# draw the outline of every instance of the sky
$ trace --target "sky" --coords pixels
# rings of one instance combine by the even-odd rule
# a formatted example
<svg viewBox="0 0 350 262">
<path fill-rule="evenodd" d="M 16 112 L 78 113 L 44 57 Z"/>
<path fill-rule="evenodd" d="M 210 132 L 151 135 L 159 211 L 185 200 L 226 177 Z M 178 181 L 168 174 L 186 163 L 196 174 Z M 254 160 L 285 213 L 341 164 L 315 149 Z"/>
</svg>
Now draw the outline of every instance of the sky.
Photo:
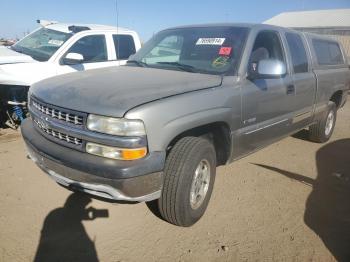
<svg viewBox="0 0 350 262">
<path fill-rule="evenodd" d="M 203 0 L 173 0 L 169 1 L 163 0 L 117 0 L 118 12 L 118 26 L 129 28 L 138 32 L 142 40 L 146 41 L 155 33 L 162 29 L 169 27 L 181 25 L 220 22 L 241 22 L 260 23 L 282 12 L 293 11 L 345 8 L 350 8 L 350 0 L 238 0 L 217 0 L 213 1 Z M 35 21 L 41 19 L 72 23 L 83 23 L 117 25 L 116 6 L 116 0 L 0 0 L 0 37 L 10 38 L 23 37 L 24 33 L 31 31 L 38 27 Z"/>
</svg>

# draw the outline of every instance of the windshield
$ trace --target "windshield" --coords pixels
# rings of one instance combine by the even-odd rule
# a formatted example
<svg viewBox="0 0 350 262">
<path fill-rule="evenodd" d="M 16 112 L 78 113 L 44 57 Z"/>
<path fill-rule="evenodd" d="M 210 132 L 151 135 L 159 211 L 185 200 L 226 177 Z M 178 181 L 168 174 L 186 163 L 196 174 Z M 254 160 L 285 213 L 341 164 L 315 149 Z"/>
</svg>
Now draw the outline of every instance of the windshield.
<svg viewBox="0 0 350 262">
<path fill-rule="evenodd" d="M 217 27 L 207 27 L 189 28 L 171 29 L 163 31 L 157 34 L 142 47 L 128 62 L 129 65 L 136 65 L 146 67 L 151 67 L 175 70 L 180 70 L 197 73 L 218 74 L 235 73 L 248 32 L 248 28 L 219 26 Z"/>
<path fill-rule="evenodd" d="M 11 47 L 12 49 L 16 51 L 30 56 L 34 59 L 40 61 L 45 61 L 49 60 L 52 55 L 58 50 L 58 48 L 72 36 L 72 34 L 49 29 L 45 28 L 42 28 L 24 38 L 20 41 Z"/>
</svg>

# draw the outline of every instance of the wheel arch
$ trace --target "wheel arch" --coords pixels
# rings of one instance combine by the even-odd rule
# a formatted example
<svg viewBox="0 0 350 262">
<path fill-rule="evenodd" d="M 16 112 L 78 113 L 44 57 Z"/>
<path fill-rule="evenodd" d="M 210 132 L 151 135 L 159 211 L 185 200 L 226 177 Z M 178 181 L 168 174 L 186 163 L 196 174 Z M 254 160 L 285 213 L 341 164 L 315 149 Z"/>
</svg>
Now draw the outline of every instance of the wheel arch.
<svg viewBox="0 0 350 262">
<path fill-rule="evenodd" d="M 172 148 L 181 138 L 190 136 L 197 137 L 203 137 L 207 139 L 213 143 L 216 153 L 217 162 L 217 166 L 226 164 L 230 157 L 231 153 L 231 131 L 230 127 L 226 122 L 222 121 L 217 121 L 210 123 L 193 127 L 189 129 L 184 130 L 171 138 L 167 145 L 166 150 L 168 155 Z"/>
<path fill-rule="evenodd" d="M 343 96 L 343 91 L 341 90 L 337 90 L 339 91 L 335 91 L 331 96 L 329 100 L 330 101 L 334 102 L 336 105 L 337 109 L 338 109 L 342 106 Z"/>
</svg>

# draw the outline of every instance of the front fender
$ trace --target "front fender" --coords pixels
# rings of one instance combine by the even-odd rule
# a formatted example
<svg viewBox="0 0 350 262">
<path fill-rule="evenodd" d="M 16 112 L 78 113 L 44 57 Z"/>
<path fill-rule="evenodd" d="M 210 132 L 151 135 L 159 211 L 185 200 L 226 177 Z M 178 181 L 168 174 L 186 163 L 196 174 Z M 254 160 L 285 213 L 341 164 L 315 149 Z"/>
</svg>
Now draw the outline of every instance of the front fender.
<svg viewBox="0 0 350 262">
<path fill-rule="evenodd" d="M 165 151 L 172 140 L 180 134 L 193 128 L 212 123 L 223 122 L 227 124 L 232 129 L 233 126 L 239 126 L 240 120 L 240 96 L 236 95 L 235 88 L 216 87 L 216 88 L 207 89 L 179 95 L 163 99 L 146 104 L 133 109 L 128 112 L 125 117 L 131 119 L 141 119 L 145 124 L 149 149 L 151 151 Z"/>
<path fill-rule="evenodd" d="M 217 122 L 224 122 L 229 126 L 230 117 L 232 108 L 220 107 L 222 108 L 213 108 L 198 112 L 193 112 L 189 114 L 181 116 L 176 119 L 172 120 L 164 125 L 162 129 L 164 142 L 164 145 L 161 147 L 165 147 L 170 144 L 171 141 L 180 134 L 184 133 L 186 131 L 202 126 Z"/>
</svg>

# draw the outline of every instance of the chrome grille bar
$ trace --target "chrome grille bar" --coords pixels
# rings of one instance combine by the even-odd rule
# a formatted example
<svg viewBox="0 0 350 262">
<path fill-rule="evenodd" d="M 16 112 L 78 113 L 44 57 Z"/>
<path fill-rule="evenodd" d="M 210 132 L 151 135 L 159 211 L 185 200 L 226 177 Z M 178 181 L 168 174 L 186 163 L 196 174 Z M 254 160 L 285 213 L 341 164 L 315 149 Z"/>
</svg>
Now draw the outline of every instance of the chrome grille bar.
<svg viewBox="0 0 350 262">
<path fill-rule="evenodd" d="M 32 104 L 34 108 L 35 108 L 42 113 L 51 117 L 57 119 L 70 123 L 77 125 L 83 125 L 83 117 L 81 116 L 70 113 L 65 112 L 54 108 L 51 108 L 40 103 L 34 100 L 32 100 Z"/>
<path fill-rule="evenodd" d="M 50 128 L 46 127 L 42 124 L 37 119 L 33 119 L 33 120 L 40 130 L 41 130 L 47 134 L 57 139 L 76 145 L 82 145 L 83 140 L 66 134 L 61 132 L 56 131 Z"/>
</svg>

